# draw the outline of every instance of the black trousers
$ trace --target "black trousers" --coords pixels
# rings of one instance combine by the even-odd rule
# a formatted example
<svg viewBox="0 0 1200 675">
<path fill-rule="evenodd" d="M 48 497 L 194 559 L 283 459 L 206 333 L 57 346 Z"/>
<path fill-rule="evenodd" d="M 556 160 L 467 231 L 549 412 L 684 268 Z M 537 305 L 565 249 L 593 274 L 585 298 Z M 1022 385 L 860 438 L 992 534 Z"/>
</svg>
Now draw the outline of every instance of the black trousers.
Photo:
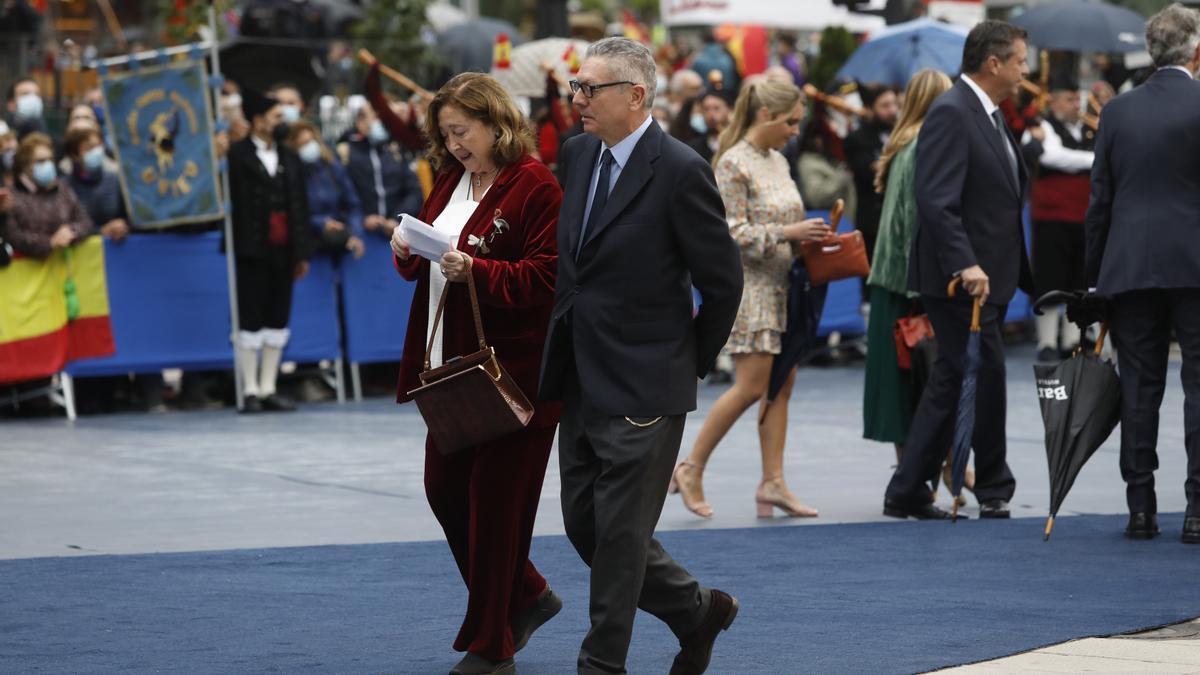
<svg viewBox="0 0 1200 675">
<path fill-rule="evenodd" d="M 916 506 L 928 503 L 930 495 L 926 481 L 937 474 L 951 446 L 955 420 L 964 372 L 964 362 L 973 304 L 966 297 L 955 300 L 922 296 L 922 300 L 935 332 L 938 345 L 938 355 L 914 416 L 901 461 L 887 488 L 886 497 L 901 504 Z M 1010 500 L 1015 490 L 1015 480 L 1006 462 L 1006 376 L 1001 329 L 1006 306 L 984 305 L 981 314 L 981 366 L 978 374 L 975 424 L 973 442 L 976 482 L 975 495 L 980 502 L 997 499 Z"/>
<path fill-rule="evenodd" d="M 1054 221 L 1034 221 L 1032 230 L 1033 240 L 1033 273 L 1036 293 L 1038 297 L 1055 290 L 1074 291 L 1086 288 L 1084 261 L 1085 241 L 1083 224 Z"/>
<path fill-rule="evenodd" d="M 294 279 L 294 266 L 289 251 L 284 248 L 271 248 L 266 256 L 259 258 L 236 258 L 236 265 L 238 309 L 240 329 L 247 332 L 254 332 L 264 329 L 283 329 L 288 327 Z"/>
<path fill-rule="evenodd" d="M 1200 289 L 1138 290 L 1117 295 L 1112 302 L 1110 329 L 1117 350 L 1121 387 L 1121 438 L 1120 469 L 1127 486 L 1126 495 L 1130 512 L 1157 513 L 1153 473 L 1158 467 L 1157 445 L 1160 407 L 1164 393 L 1172 327 L 1180 344 L 1183 356 L 1181 376 L 1185 395 L 1184 416 L 1187 475 L 1184 485 L 1187 501 L 1187 516 L 1200 516 Z"/>
</svg>

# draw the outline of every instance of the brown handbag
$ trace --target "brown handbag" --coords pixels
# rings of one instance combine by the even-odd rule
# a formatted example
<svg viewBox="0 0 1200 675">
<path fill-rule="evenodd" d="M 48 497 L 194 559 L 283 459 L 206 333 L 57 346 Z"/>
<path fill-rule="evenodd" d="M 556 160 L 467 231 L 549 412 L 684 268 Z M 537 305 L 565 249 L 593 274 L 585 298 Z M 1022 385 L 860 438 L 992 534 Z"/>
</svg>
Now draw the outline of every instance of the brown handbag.
<svg viewBox="0 0 1200 675">
<path fill-rule="evenodd" d="M 912 351 L 921 340 L 934 337 L 932 325 L 927 315 L 921 314 L 898 319 L 893 328 L 894 337 L 896 345 L 898 367 L 903 370 L 912 370 Z"/>
<path fill-rule="evenodd" d="M 860 231 L 856 230 L 848 233 L 832 235 L 819 241 L 811 242 L 804 242 L 801 247 L 805 265 L 812 285 L 823 285 L 843 279 L 869 276 L 870 270 L 864 239 Z M 844 207 L 844 200 L 838 199 L 831 211 L 831 226 L 835 231 L 839 223 Z"/>
<path fill-rule="evenodd" d="M 534 407 L 520 388 L 498 361 L 493 348 L 488 346 L 484 335 L 476 289 L 472 275 L 468 272 L 467 276 L 474 322 L 480 349 L 474 353 L 452 359 L 436 369 L 432 368 L 430 356 L 450 288 L 448 282 L 439 301 L 420 379 L 423 386 L 409 392 L 425 421 L 434 445 L 442 454 L 449 454 L 488 442 L 520 430 L 528 425 L 534 414 Z"/>
</svg>

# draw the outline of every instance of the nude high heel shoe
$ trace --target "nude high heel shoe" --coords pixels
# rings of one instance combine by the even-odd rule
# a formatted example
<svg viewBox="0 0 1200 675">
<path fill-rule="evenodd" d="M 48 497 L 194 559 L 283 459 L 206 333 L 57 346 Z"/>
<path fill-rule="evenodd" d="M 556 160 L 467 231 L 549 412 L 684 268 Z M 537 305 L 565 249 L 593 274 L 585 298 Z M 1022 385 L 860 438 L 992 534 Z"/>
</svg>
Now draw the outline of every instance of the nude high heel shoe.
<svg viewBox="0 0 1200 675">
<path fill-rule="evenodd" d="M 800 502 L 788 489 L 781 475 L 764 480 L 757 489 L 755 497 L 758 518 L 770 518 L 774 516 L 774 509 L 779 508 L 787 517 L 817 517 L 820 512 Z"/>
<path fill-rule="evenodd" d="M 684 460 L 679 463 L 673 473 L 668 492 L 680 494 L 686 508 L 693 513 L 703 518 L 710 518 L 714 515 L 711 506 L 705 501 L 701 479 L 703 467 Z"/>
</svg>

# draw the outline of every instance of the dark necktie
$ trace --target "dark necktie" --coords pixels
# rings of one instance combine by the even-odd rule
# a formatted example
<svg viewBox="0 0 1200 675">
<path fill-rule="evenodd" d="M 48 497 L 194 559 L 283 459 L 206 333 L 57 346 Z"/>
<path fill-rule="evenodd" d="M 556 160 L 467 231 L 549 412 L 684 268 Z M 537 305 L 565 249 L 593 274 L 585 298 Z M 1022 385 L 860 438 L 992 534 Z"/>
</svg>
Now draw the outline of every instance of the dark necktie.
<svg viewBox="0 0 1200 675">
<path fill-rule="evenodd" d="M 1008 135 L 1006 131 L 1006 126 L 1001 112 L 998 108 L 991 115 L 995 127 L 999 135 L 1001 143 L 1005 150 L 1006 157 L 1008 158 L 1009 167 L 1014 181 L 1014 185 L 1020 186 L 1019 171 L 1016 160 L 1016 156 L 1011 144 L 1008 139 Z"/>
<path fill-rule="evenodd" d="M 576 258 L 578 258 L 578 252 L 583 248 L 587 234 L 598 222 L 609 195 L 609 188 L 611 180 L 611 170 L 615 159 L 610 150 L 605 149 L 601 159 L 599 175 L 589 215 L 580 233 L 579 241 L 576 250 Z"/>
</svg>

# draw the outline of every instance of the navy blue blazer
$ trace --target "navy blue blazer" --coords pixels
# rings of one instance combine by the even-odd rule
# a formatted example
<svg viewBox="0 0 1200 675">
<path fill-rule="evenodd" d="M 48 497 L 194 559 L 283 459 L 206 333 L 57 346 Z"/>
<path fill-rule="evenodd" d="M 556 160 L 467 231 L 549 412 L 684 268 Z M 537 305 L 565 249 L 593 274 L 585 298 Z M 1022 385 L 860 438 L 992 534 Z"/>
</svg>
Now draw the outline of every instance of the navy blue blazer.
<svg viewBox="0 0 1200 675">
<path fill-rule="evenodd" d="M 741 297 L 743 278 L 739 249 L 728 230 L 724 207 L 711 168 L 693 149 L 664 133 L 657 124 L 650 124 L 623 168 L 598 220 L 580 242 L 580 231 L 592 175 L 600 154 L 601 140 L 587 133 L 566 141 L 558 165 L 564 176 L 564 196 L 558 220 L 558 269 L 554 307 L 543 360 L 539 395 L 545 400 L 562 400 L 571 368 L 576 370 L 588 404 L 604 413 L 616 416 L 680 415 L 695 409 L 697 380 L 712 367 L 733 326 Z M 692 286 L 699 291 L 703 303 L 693 319 Z"/>
<path fill-rule="evenodd" d="M 1178 69 L 1164 69 L 1153 74 L 1144 84 L 1110 101 L 1103 109 L 1096 141 L 1091 197 L 1085 219 L 1087 283 L 1105 297 L 1139 289 L 1200 288 L 1200 117 L 1200 84 Z"/>
<path fill-rule="evenodd" d="M 917 150 L 915 182 L 918 215 L 909 268 L 908 287 L 922 295 L 945 298 L 949 281 L 956 273 L 978 264 L 989 277 L 990 293 L 988 303 L 1002 306 L 1010 302 L 1018 287 L 1030 291 L 1032 278 L 1026 252 L 1022 214 L 1028 176 L 1020 147 L 1005 125 L 1005 136 L 1017 158 L 1019 177 L 1015 184 L 1000 134 L 972 88 L 960 78 L 953 87 L 934 102 L 921 128 Z"/>
</svg>

